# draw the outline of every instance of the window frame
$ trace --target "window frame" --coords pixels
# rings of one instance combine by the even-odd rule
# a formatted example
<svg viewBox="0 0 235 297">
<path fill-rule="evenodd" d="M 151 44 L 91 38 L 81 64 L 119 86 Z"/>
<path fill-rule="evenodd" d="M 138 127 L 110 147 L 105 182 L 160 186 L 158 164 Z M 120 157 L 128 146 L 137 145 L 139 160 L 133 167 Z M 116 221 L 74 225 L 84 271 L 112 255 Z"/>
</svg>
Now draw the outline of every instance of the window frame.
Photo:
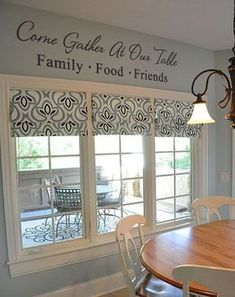
<svg viewBox="0 0 235 297">
<path fill-rule="evenodd" d="M 91 94 L 99 92 L 114 94 L 122 94 L 128 96 L 140 96 L 153 98 L 158 97 L 173 100 L 184 100 L 192 102 L 194 99 L 191 94 L 164 90 L 111 84 L 94 82 L 76 81 L 25 76 L 17 76 L 0 74 L 0 99 L 2 107 L 0 111 L 0 123 L 2 173 L 4 204 L 6 226 L 7 240 L 10 273 L 12 277 L 79 262 L 108 255 L 115 254 L 117 250 L 114 233 L 96 236 L 96 210 L 95 203 L 96 196 L 94 163 L 95 165 L 94 139 L 92 136 L 86 137 L 80 146 L 80 155 L 82 156 L 80 166 L 85 168 L 81 173 L 81 178 L 84 186 L 83 193 L 91 199 L 86 199 L 84 207 L 88 210 L 85 220 L 89 228 L 88 238 L 82 240 L 80 244 L 75 240 L 27 249 L 22 251 L 20 244 L 20 232 L 18 215 L 18 205 L 16 200 L 15 153 L 13 144 L 14 140 L 10 137 L 9 112 L 10 88 L 29 88 L 82 91 L 87 94 L 88 113 L 90 117 L 88 121 L 88 132 L 91 136 L 92 123 L 91 122 Z M 181 225 L 177 225 L 177 222 L 155 225 L 155 199 L 150 198 L 155 196 L 155 164 L 148 156 L 154 156 L 154 136 L 146 136 L 143 143 L 144 157 L 144 182 L 143 186 L 145 214 L 147 218 L 147 226 L 145 230 L 147 235 L 151 235 L 156 232 L 185 225 L 190 224 L 190 220 L 180 221 Z M 193 196 L 196 197 L 207 194 L 208 161 L 207 160 L 208 152 L 207 129 L 205 125 L 203 126 L 201 138 L 196 140 L 193 156 L 193 166 L 195 181 L 193 188 Z M 84 178 L 89 175 L 89 179 Z"/>
</svg>

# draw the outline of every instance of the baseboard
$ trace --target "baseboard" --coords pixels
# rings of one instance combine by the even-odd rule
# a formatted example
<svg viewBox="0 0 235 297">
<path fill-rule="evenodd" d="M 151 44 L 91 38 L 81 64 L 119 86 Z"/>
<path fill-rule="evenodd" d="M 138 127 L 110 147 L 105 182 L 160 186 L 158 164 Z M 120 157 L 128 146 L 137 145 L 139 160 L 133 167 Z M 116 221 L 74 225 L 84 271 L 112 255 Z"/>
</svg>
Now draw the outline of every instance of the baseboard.
<svg viewBox="0 0 235 297">
<path fill-rule="evenodd" d="M 44 294 L 36 295 L 33 297 L 96 297 L 107 294 L 112 292 L 123 288 L 126 287 L 123 275 L 120 271 L 119 273 L 114 274 L 104 277 L 89 281 L 88 282 L 70 286 Z"/>
</svg>

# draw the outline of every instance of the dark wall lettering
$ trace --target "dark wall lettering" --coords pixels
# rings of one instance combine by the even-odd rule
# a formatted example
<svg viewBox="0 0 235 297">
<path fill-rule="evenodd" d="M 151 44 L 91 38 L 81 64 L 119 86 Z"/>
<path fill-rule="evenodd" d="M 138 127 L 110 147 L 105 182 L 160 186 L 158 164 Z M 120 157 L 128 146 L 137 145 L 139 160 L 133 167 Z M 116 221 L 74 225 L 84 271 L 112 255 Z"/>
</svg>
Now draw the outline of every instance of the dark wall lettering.
<svg viewBox="0 0 235 297">
<path fill-rule="evenodd" d="M 142 52 L 142 48 L 140 44 L 132 44 L 129 49 L 130 57 L 131 60 L 135 60 L 139 59 L 137 60 L 147 61 L 151 61 L 151 59 L 148 55 L 144 55 Z"/>
<path fill-rule="evenodd" d="M 58 39 L 53 37 L 50 37 L 46 35 L 37 34 L 33 31 L 35 27 L 35 24 L 31 21 L 26 21 L 19 25 L 19 26 L 16 33 L 17 37 L 20 41 L 35 41 L 39 43 L 45 43 L 50 45 L 54 45 L 58 44 Z"/>
<path fill-rule="evenodd" d="M 65 53 L 70 53 L 76 49 L 77 50 L 88 51 L 99 53 L 104 53 L 105 51 L 105 49 L 100 45 L 99 44 L 101 41 L 103 36 L 99 35 L 94 39 L 93 40 L 91 39 L 86 42 L 83 42 L 79 40 L 80 36 L 79 37 L 79 33 L 75 32 L 71 32 L 65 36 L 63 40 L 63 44 L 65 48 Z"/>
<path fill-rule="evenodd" d="M 177 66 L 178 63 L 177 63 L 176 59 L 177 53 L 173 52 L 173 51 L 169 54 L 167 50 L 165 49 L 161 49 L 154 47 L 154 51 L 156 52 L 157 56 L 157 58 L 155 64 L 164 64 L 168 66 Z"/>
<path fill-rule="evenodd" d="M 17 39 L 21 42 L 28 43 L 34 43 L 36 47 L 40 45 L 40 51 L 44 43 L 46 46 L 57 46 L 61 52 L 60 57 L 50 56 L 46 53 L 36 53 L 35 65 L 38 67 L 45 67 L 49 69 L 55 69 L 58 71 L 71 71 L 78 75 L 82 74 L 84 70 L 92 72 L 96 75 L 100 75 L 114 77 L 124 77 L 128 76 L 138 80 L 146 80 L 154 82 L 164 83 L 168 83 L 168 75 L 162 72 L 162 67 L 169 68 L 178 66 L 177 52 L 168 49 L 155 46 L 146 49 L 145 45 L 138 42 L 133 43 L 121 40 L 110 42 L 108 46 L 104 36 L 100 34 L 90 38 L 77 31 L 67 32 L 63 34 L 58 33 L 57 38 L 54 34 L 42 33 L 32 20 L 26 20 L 20 24 L 16 30 Z M 98 58 L 102 55 L 102 61 L 90 63 L 89 57 L 83 56 L 79 57 L 77 52 L 85 52 L 94 55 Z M 107 56 L 115 61 L 117 61 L 125 59 L 125 64 L 117 66 L 117 62 L 112 65 L 105 64 Z M 161 71 L 157 70 L 153 72 L 147 69 L 154 69 L 153 65 L 156 69 L 156 65 L 161 65 Z M 138 62 L 138 67 L 133 66 L 134 61 Z M 128 59 L 131 63 L 127 63 Z"/>
<path fill-rule="evenodd" d="M 114 43 L 113 47 L 112 45 L 109 52 L 109 56 L 115 56 L 117 58 L 124 57 L 125 55 L 125 51 L 126 47 L 125 47 L 123 42 L 121 41 L 117 41 L 119 42 Z"/>
</svg>

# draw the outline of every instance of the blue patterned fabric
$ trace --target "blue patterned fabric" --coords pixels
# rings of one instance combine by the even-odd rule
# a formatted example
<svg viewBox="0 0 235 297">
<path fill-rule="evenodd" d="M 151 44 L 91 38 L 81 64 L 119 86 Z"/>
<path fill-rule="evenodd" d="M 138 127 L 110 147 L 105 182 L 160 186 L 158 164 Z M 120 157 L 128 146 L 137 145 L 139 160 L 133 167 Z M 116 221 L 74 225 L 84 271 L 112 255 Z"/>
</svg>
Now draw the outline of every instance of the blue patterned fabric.
<svg viewBox="0 0 235 297">
<path fill-rule="evenodd" d="M 18 89 L 11 89 L 11 99 L 10 108 L 11 128 L 12 136 L 54 136 L 77 135 L 87 135 L 87 121 L 88 117 L 87 112 L 87 105 L 85 92 L 78 92 L 54 91 Z"/>
<path fill-rule="evenodd" d="M 170 137 L 199 137 L 200 133 L 201 125 L 187 125 L 187 122 L 191 116 L 193 109 L 192 103 L 184 101 L 178 101 L 168 100 L 157 98 L 154 101 L 154 111 L 156 115 L 155 122 L 155 136 Z"/>
<path fill-rule="evenodd" d="M 93 133 L 95 135 L 99 134 L 120 135 L 148 135 L 153 134 L 154 115 L 153 110 L 153 101 L 149 100 L 151 98 L 137 97 L 117 96 L 104 94 L 92 94 L 92 111 Z"/>
</svg>

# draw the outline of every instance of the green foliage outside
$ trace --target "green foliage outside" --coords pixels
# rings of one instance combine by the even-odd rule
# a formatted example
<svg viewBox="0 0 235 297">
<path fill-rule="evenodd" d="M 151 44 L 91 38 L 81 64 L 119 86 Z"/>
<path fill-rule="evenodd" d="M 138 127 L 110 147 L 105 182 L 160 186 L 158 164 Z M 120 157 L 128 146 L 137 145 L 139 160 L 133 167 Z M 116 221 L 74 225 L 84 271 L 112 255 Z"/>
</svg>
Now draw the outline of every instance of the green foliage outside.
<svg viewBox="0 0 235 297">
<path fill-rule="evenodd" d="M 190 168 L 190 154 L 185 154 L 183 158 L 177 159 L 175 161 L 175 167 L 176 169 L 180 169 L 185 170 Z M 169 163 L 169 166 L 172 168 L 174 168 L 174 164 L 171 160 Z"/>
<path fill-rule="evenodd" d="M 26 138 L 21 138 L 20 140 L 19 138 L 18 151 L 17 150 L 18 156 L 36 157 L 41 155 L 42 154 L 41 152 L 40 143 Z M 19 159 L 18 160 L 18 170 L 24 170 L 39 169 L 43 168 L 44 163 L 43 162 L 40 158 L 21 158 Z"/>
</svg>

